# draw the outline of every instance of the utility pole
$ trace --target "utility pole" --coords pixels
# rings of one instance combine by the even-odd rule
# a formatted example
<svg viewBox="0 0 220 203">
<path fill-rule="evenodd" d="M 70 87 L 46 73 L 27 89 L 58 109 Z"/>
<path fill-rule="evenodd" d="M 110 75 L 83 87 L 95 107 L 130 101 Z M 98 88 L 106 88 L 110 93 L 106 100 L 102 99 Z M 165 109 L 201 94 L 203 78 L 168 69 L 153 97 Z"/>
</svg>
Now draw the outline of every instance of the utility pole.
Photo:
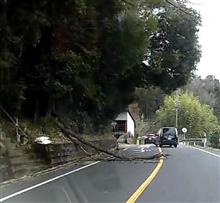
<svg viewBox="0 0 220 203">
<path fill-rule="evenodd" d="M 178 115 L 179 101 L 179 90 L 180 89 L 176 90 L 175 103 L 174 101 L 175 105 L 175 125 L 178 131 Z"/>
<path fill-rule="evenodd" d="M 176 127 L 178 130 L 178 107 L 176 107 L 176 120 L 175 125 L 176 123 Z"/>
</svg>

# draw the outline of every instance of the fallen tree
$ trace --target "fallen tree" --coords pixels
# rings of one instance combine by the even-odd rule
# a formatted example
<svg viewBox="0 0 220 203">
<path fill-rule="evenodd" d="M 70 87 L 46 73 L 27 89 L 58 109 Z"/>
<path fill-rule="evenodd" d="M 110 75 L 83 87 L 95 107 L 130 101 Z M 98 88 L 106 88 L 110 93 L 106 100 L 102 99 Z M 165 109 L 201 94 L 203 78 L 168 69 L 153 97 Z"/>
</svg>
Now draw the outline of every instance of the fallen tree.
<svg viewBox="0 0 220 203">
<path fill-rule="evenodd" d="M 112 161 L 113 159 L 114 158 L 125 161 L 142 160 L 150 160 L 159 158 L 164 157 L 164 154 L 162 152 L 156 153 L 150 156 L 146 157 L 134 157 L 122 156 L 117 154 L 101 148 L 92 144 L 76 134 L 67 126 L 60 120 L 62 119 L 57 119 L 56 122 L 58 126 L 64 135 L 65 136 L 70 140 L 80 145 L 80 143 L 88 146 L 94 149 L 98 152 L 104 153 L 105 154 L 109 156 L 107 157 L 102 158 L 98 157 L 93 157 L 93 155 L 89 153 L 85 150 L 83 149 L 86 155 L 90 156 L 91 158 L 95 160 L 99 160 Z"/>
</svg>

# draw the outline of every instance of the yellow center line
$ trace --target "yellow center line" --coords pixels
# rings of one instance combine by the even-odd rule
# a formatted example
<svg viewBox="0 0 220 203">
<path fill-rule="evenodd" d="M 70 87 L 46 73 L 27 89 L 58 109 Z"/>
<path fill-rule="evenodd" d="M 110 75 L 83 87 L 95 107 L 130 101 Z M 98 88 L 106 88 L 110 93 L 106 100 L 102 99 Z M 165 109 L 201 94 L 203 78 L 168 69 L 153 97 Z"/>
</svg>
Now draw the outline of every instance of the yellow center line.
<svg viewBox="0 0 220 203">
<path fill-rule="evenodd" d="M 162 166 L 164 161 L 161 157 L 158 163 L 150 175 L 139 187 L 126 202 L 127 203 L 135 203 L 136 201 L 140 196 L 147 188 L 159 172 Z M 161 147 L 160 149 L 159 147 L 159 152 L 162 153 Z"/>
</svg>

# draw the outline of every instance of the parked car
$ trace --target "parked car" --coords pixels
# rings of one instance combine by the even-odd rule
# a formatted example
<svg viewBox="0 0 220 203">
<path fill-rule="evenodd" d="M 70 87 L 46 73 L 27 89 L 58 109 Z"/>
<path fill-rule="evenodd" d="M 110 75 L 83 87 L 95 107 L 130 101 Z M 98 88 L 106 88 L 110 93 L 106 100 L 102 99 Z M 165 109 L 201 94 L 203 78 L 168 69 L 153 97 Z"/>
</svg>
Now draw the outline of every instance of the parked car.
<svg viewBox="0 0 220 203">
<path fill-rule="evenodd" d="M 146 135 L 145 136 L 144 143 L 147 144 L 155 144 L 157 146 L 158 145 L 157 136 L 154 134 L 148 134 Z"/>
<path fill-rule="evenodd" d="M 178 132 L 176 128 L 174 127 L 163 127 L 158 131 L 157 135 L 158 133 L 159 139 L 159 143 L 158 143 L 161 148 L 164 145 L 169 145 L 170 147 L 175 146 L 173 147 L 177 147 L 178 143 Z"/>
</svg>

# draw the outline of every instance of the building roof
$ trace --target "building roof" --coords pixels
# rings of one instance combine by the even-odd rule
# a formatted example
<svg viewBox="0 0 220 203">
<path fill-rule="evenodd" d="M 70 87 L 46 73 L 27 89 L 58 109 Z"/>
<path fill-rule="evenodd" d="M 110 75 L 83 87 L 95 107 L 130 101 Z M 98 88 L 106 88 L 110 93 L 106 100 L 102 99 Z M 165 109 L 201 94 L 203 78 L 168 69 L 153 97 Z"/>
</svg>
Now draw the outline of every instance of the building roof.
<svg viewBox="0 0 220 203">
<path fill-rule="evenodd" d="M 128 112 L 123 112 L 118 115 L 115 120 L 127 120 L 127 113 L 128 113 L 134 122 L 135 124 L 135 120 L 130 112 L 131 111 L 126 111 Z"/>
<path fill-rule="evenodd" d="M 122 112 L 124 113 L 121 113 L 117 116 L 115 120 L 127 120 L 127 112 Z"/>
</svg>

